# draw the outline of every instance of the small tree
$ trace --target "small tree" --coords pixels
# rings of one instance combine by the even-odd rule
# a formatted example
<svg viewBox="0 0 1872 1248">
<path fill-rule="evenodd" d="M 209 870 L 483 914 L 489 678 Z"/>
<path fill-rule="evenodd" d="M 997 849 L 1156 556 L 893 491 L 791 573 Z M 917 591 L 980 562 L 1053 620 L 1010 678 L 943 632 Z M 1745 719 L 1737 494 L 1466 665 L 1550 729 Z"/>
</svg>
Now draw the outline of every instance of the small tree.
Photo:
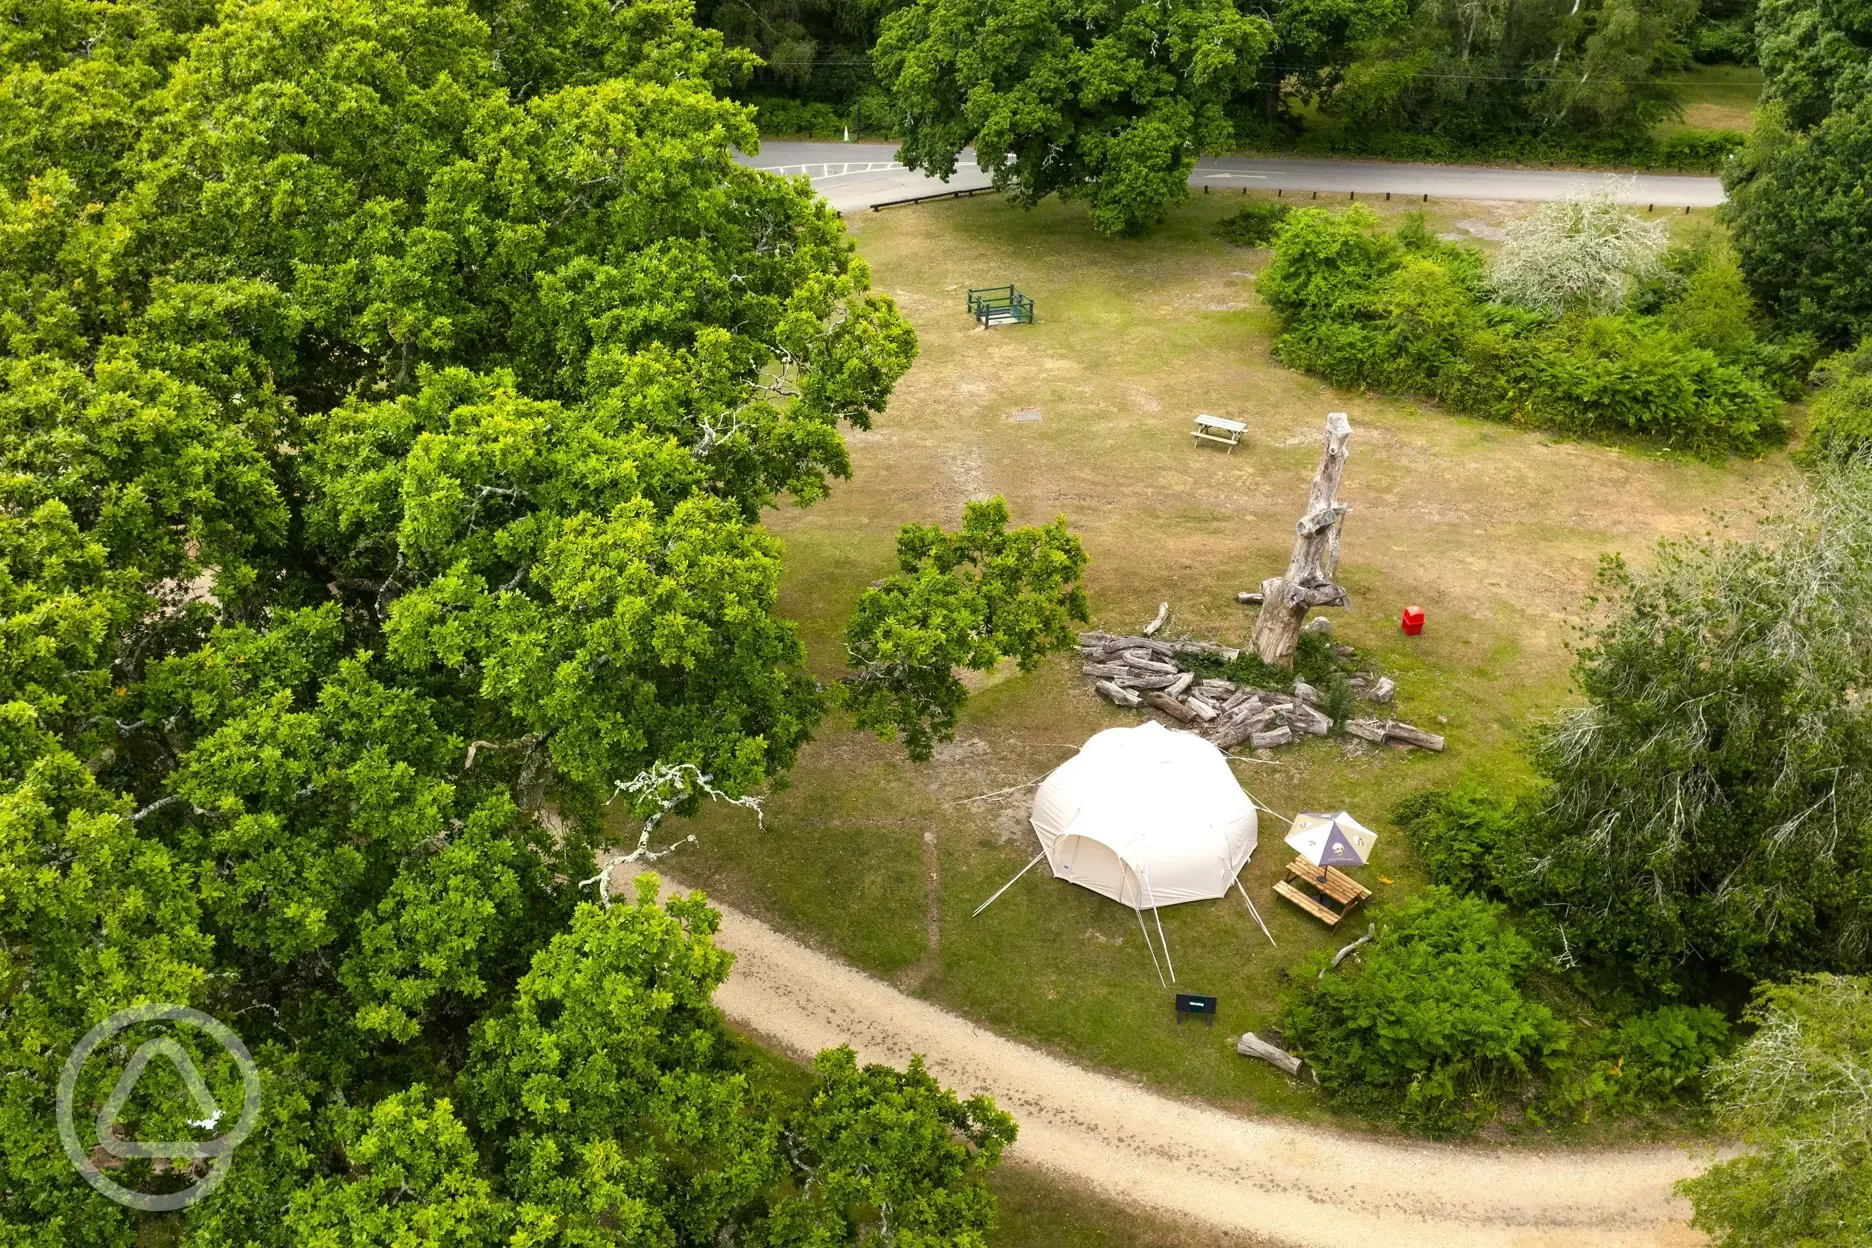
<svg viewBox="0 0 1872 1248">
<path fill-rule="evenodd" d="M 1489 283 L 1498 297 L 1507 302 L 1553 314 L 1579 309 L 1591 312 L 1620 311 L 1637 283 L 1657 268 L 1670 237 L 1663 221 L 1646 221 L 1618 204 L 1607 187 L 1542 204 L 1533 214 L 1509 227 L 1507 239 L 1492 268 Z"/>
<path fill-rule="evenodd" d="M 1680 1186 L 1695 1208 L 1693 1225 L 1710 1234 L 1719 1248 L 1840 1248 L 1872 1242 L 1872 979 L 1817 975 L 1762 989 L 1751 1013 L 1759 1029 L 1731 1061 L 1718 1067 L 1713 1095 L 1724 1123 L 1753 1149 Z"/>
<path fill-rule="evenodd" d="M 1023 671 L 1031 671 L 1047 653 L 1072 645 L 1071 623 L 1087 619 L 1084 592 L 1078 581 L 1087 561 L 1081 542 L 1068 531 L 1063 516 L 1044 526 L 1008 530 L 1009 511 L 1003 498 L 966 504 L 962 529 L 953 535 L 933 526 L 905 525 L 898 538 L 899 571 L 863 592 L 846 630 L 848 657 L 854 671 L 841 688 L 856 725 L 889 739 L 901 731 L 910 757 L 927 761 L 937 740 L 950 739 L 967 692 L 955 674 L 958 669 L 989 671 L 1004 657 L 1015 657 Z"/>
</svg>

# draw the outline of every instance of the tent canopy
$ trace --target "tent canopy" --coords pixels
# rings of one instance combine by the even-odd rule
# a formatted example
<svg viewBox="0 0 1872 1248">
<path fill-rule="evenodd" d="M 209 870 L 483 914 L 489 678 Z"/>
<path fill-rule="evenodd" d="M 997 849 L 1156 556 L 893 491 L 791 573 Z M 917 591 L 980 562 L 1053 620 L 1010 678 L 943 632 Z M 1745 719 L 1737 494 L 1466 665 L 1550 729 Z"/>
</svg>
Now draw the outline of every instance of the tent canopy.
<svg viewBox="0 0 1872 1248">
<path fill-rule="evenodd" d="M 1054 875 L 1138 909 L 1223 897 L 1258 843 L 1255 807 L 1235 779 L 1222 752 L 1203 738 L 1149 721 L 1137 726 L 1108 729 L 1089 739 L 1078 754 L 1046 777 L 1037 790 L 1030 819 Z"/>
</svg>

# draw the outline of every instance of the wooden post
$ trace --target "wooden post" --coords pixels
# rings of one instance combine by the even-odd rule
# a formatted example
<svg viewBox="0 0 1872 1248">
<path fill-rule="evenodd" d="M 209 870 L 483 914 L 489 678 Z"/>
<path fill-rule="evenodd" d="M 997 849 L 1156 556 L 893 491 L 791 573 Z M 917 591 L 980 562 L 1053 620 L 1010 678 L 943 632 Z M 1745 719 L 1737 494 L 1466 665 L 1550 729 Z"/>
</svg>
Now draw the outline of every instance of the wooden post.
<svg viewBox="0 0 1872 1248">
<path fill-rule="evenodd" d="M 1262 584 L 1263 600 L 1251 642 L 1264 663 L 1291 668 L 1304 618 L 1312 607 L 1348 605 L 1347 592 L 1333 580 L 1338 563 L 1340 530 L 1347 508 L 1337 497 L 1347 457 L 1351 430 L 1347 414 L 1333 411 L 1326 419 L 1324 452 L 1311 486 L 1307 509 L 1296 526 L 1296 535 L 1286 576 L 1267 579 Z"/>
</svg>

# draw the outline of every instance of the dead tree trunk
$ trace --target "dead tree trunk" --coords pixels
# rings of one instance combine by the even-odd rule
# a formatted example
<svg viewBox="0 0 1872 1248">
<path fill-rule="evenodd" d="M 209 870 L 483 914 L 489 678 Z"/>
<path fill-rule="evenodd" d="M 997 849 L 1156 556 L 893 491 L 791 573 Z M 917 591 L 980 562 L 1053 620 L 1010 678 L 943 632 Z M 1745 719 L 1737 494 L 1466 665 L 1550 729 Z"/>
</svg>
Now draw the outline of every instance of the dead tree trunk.
<svg viewBox="0 0 1872 1248">
<path fill-rule="evenodd" d="M 1251 641 L 1264 663 L 1290 668 L 1304 619 L 1312 607 L 1348 605 L 1347 592 L 1333 580 L 1338 564 L 1340 527 L 1347 508 L 1337 497 L 1344 470 L 1351 428 L 1346 413 L 1331 412 L 1326 419 L 1324 454 L 1312 482 L 1307 509 L 1297 524 L 1296 535 L 1286 576 L 1266 579 L 1262 584 L 1263 600 Z"/>
</svg>

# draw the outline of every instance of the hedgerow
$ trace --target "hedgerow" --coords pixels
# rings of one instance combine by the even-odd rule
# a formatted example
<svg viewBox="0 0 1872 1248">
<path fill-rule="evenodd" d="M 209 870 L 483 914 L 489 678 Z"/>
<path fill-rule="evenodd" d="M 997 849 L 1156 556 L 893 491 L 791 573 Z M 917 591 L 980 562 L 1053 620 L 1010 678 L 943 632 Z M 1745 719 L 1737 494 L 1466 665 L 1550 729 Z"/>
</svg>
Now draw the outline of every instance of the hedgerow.
<svg viewBox="0 0 1872 1248">
<path fill-rule="evenodd" d="M 1750 330 L 1741 344 L 1671 319 L 1685 292 L 1650 315 L 1635 311 L 1541 313 L 1491 299 L 1481 253 L 1440 242 L 1416 220 L 1388 234 L 1369 210 L 1356 205 L 1339 214 L 1311 208 L 1294 212 L 1282 227 L 1258 289 L 1282 322 L 1274 353 L 1284 362 L 1343 386 L 1422 396 L 1485 417 L 1581 435 L 1635 435 L 1698 452 L 1758 450 L 1785 437 L 1768 362 Z"/>
</svg>

